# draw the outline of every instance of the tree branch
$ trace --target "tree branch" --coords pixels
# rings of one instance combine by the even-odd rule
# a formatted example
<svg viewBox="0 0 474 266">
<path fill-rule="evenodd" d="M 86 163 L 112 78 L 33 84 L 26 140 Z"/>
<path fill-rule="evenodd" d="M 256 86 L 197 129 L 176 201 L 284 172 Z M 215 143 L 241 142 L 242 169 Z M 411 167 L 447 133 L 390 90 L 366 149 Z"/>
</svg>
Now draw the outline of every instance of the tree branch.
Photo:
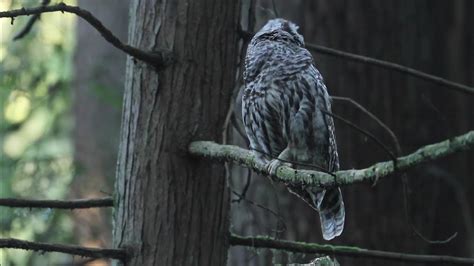
<svg viewBox="0 0 474 266">
<path fill-rule="evenodd" d="M 339 57 L 353 61 L 360 62 L 373 65 L 405 74 L 415 77 L 438 84 L 451 88 L 464 93 L 474 95 L 474 88 L 463 84 L 458 83 L 436 76 L 411 68 L 391 62 L 381 60 L 373 58 L 355 54 L 350 53 L 310 43 L 306 43 L 306 48 L 312 51 L 328 55 Z"/>
<path fill-rule="evenodd" d="M 332 117 L 333 118 L 340 121 L 349 126 L 353 129 L 357 131 L 370 139 L 380 147 L 387 154 L 388 154 L 391 159 L 395 162 L 397 158 L 395 154 L 384 144 L 372 134 L 369 132 L 356 125 L 350 121 L 340 116 L 322 109 L 320 109 L 321 112 Z"/>
<path fill-rule="evenodd" d="M 64 209 L 78 209 L 85 208 L 108 207 L 113 207 L 113 199 L 110 197 L 103 197 L 105 198 L 89 199 L 67 200 L 33 200 L 27 199 L 5 198 L 0 198 L 0 206 L 18 208 L 41 208 Z"/>
<path fill-rule="evenodd" d="M 282 166 L 277 169 L 275 178 L 281 182 L 288 183 L 299 184 L 309 186 L 327 187 L 340 186 L 363 182 L 370 182 L 379 178 L 388 176 L 395 172 L 393 161 L 386 161 L 377 163 L 367 168 L 358 170 L 349 170 L 339 171 L 335 173 L 335 177 L 327 173 L 309 170 L 297 170 L 286 166 Z M 468 150 L 474 148 L 474 130 L 467 133 L 438 143 L 425 146 L 410 154 L 397 159 L 397 170 L 404 170 L 419 164 L 435 160 L 460 151 Z M 209 141 L 197 141 L 191 143 L 189 147 L 189 153 L 194 156 L 221 161 L 234 162 L 257 172 L 267 174 L 264 163 L 256 161 L 253 153 L 249 151 L 236 146 L 228 145 L 222 145 Z"/>
<path fill-rule="evenodd" d="M 31 30 L 36 21 L 40 18 L 40 14 L 36 14 L 32 16 L 22 30 L 17 33 L 13 38 L 14 41 L 22 38 L 28 34 Z M 47 6 L 50 2 L 50 0 L 43 0 L 41 4 L 41 6 Z"/>
<path fill-rule="evenodd" d="M 396 149 L 397 155 L 398 157 L 401 153 L 401 147 L 399 143 L 398 139 L 394 132 L 383 122 L 375 115 L 368 110 L 360 104 L 354 100 L 348 97 L 332 96 L 330 98 L 334 100 L 346 102 L 351 104 L 371 118 L 373 120 L 387 132 L 390 136 Z"/>
<path fill-rule="evenodd" d="M 330 255 L 336 255 L 360 258 L 370 258 L 399 261 L 423 263 L 432 262 L 441 262 L 453 264 L 463 264 L 472 265 L 474 262 L 474 258 L 468 258 L 438 255 L 422 255 L 402 253 L 374 250 L 370 250 L 357 247 L 345 246 L 338 246 L 323 244 L 310 243 L 289 241 L 285 240 L 279 240 L 269 237 L 264 236 L 248 237 L 244 237 L 233 234 L 230 235 L 230 244 L 236 246 L 246 246 L 254 248 L 265 248 L 283 250 L 292 252 L 313 254 L 314 253 Z"/>
<path fill-rule="evenodd" d="M 66 12 L 75 14 L 85 20 L 99 32 L 104 38 L 106 40 L 114 46 L 129 55 L 135 58 L 150 64 L 156 67 L 164 67 L 172 61 L 171 53 L 164 51 L 145 51 L 123 43 L 95 17 L 88 11 L 75 6 L 71 6 L 60 2 L 59 4 L 50 6 L 42 6 L 34 8 L 24 8 L 8 11 L 0 12 L 0 18 L 11 18 L 13 22 L 14 17 L 29 15 L 35 15 L 43 13 L 60 11 L 61 12 Z"/>
<path fill-rule="evenodd" d="M 90 248 L 74 245 L 58 244 L 54 244 L 35 242 L 21 240 L 17 239 L 9 238 L 4 239 L 0 238 L 0 248 L 16 249 L 29 250 L 40 252 L 56 252 L 87 257 L 96 258 L 106 258 L 117 259 L 125 262 L 127 256 L 126 251 L 122 249 L 110 249 L 94 248 Z"/>
<path fill-rule="evenodd" d="M 323 46 L 310 43 L 306 43 L 305 45 L 308 50 L 319 53 L 342 58 L 347 59 L 353 61 L 376 66 L 412 76 L 437 84 L 442 85 L 467 94 L 474 95 L 474 88 L 463 84 L 458 83 L 436 76 L 411 68 L 391 62 L 381 60 L 365 56 L 355 54 Z M 254 34 L 243 30 L 239 30 L 241 37 L 248 40 L 252 38 Z"/>
</svg>

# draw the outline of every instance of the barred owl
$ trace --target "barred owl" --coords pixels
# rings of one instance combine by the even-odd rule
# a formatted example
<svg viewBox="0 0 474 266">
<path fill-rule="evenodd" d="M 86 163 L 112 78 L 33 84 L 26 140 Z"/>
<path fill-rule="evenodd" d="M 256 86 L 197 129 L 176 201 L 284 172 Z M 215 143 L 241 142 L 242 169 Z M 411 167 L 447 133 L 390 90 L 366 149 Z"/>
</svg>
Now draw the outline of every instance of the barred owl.
<svg viewBox="0 0 474 266">
<path fill-rule="evenodd" d="M 304 38 L 297 31 L 298 27 L 294 24 L 283 19 L 273 19 L 268 22 L 252 39 L 248 47 L 245 62 L 244 80 L 245 84 L 242 101 L 242 115 L 247 136 L 250 142 L 250 147 L 254 152 L 257 158 L 265 163 L 269 172 L 273 175 L 284 160 L 296 162 L 293 167 L 300 168 L 297 163 L 301 165 L 316 165 L 328 171 L 338 171 L 339 165 L 333 118 L 326 113 L 331 111 L 331 102 L 321 74 L 315 67 L 312 56 L 308 50 L 304 48 Z M 344 205 L 340 188 L 327 189 L 309 188 L 293 184 L 287 184 L 288 189 L 306 202 L 313 208 L 319 212 L 323 238 L 329 240 L 341 234 L 343 230 L 345 217 Z"/>
</svg>

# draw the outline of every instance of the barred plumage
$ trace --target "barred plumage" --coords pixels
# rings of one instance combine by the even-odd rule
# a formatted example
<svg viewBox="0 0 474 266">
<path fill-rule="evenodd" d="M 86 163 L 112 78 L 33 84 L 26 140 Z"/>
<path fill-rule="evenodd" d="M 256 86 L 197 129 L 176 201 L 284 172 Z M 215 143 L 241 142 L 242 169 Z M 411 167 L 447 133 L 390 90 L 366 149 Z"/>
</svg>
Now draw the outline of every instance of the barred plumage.
<svg viewBox="0 0 474 266">
<path fill-rule="evenodd" d="M 266 163 L 270 172 L 274 173 L 282 163 L 275 158 L 308 164 L 317 165 L 328 171 L 338 171 L 339 165 L 333 119 L 323 111 L 331 111 L 331 104 L 329 96 L 321 75 L 315 67 L 311 54 L 303 47 L 304 43 L 303 37 L 297 33 L 297 25 L 282 19 L 275 19 L 269 21 L 253 38 L 248 47 L 245 63 L 245 70 L 244 74 L 245 88 L 242 101 L 242 115 L 250 146 L 258 158 Z M 328 190 L 317 190 L 288 184 L 288 189 L 304 200 L 315 209 L 319 211 L 324 239 L 329 240 L 341 234 L 343 230 L 345 213 L 342 195 L 339 188 Z"/>
</svg>

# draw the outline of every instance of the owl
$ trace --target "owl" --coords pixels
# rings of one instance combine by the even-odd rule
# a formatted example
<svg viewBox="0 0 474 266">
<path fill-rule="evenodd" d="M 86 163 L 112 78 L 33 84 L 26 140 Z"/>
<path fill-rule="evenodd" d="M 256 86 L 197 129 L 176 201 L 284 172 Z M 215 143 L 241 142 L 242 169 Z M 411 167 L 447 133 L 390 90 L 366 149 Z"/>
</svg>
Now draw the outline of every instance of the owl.
<svg viewBox="0 0 474 266">
<path fill-rule="evenodd" d="M 270 175 L 274 175 L 278 167 L 282 165 L 284 161 L 294 162 L 293 168 L 307 168 L 298 165 L 313 165 L 320 169 L 332 172 L 339 170 L 339 164 L 333 118 L 327 114 L 331 111 L 331 102 L 327 90 L 320 72 L 316 69 L 313 58 L 309 51 L 304 48 L 304 38 L 297 31 L 298 27 L 293 23 L 283 19 L 274 19 L 267 22 L 265 26 L 255 34 L 248 47 L 245 60 L 244 81 L 245 85 L 242 98 L 242 116 L 246 132 L 250 145 L 257 159 L 265 163 Z M 289 191 L 295 194 L 319 212 L 323 238 L 329 240 L 341 234 L 344 228 L 345 210 L 341 192 L 339 188 L 333 188 L 325 190 L 320 188 L 311 188 L 295 184 L 286 184 Z"/>
</svg>

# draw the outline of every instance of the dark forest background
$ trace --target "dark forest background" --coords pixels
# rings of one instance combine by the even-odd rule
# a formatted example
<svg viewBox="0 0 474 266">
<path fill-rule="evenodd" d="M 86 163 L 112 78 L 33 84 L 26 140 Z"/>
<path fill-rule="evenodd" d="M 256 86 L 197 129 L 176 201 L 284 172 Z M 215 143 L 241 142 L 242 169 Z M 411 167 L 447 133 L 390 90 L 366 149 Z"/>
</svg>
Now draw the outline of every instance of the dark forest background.
<svg viewBox="0 0 474 266">
<path fill-rule="evenodd" d="M 1 121 L 0 129 L 1 161 L 0 197 L 27 196 L 33 198 L 78 198 L 102 196 L 112 194 L 120 125 L 125 56 L 103 41 L 99 34 L 82 20 L 68 26 L 64 15 L 58 14 L 49 23 L 46 15 L 38 25 L 57 25 L 38 27 L 16 47 L 9 42 L 15 30 L 23 26 L 19 19 L 12 32 L 2 32 L 0 51 Z M 473 24 L 474 2 L 468 0 L 442 1 L 419 0 L 315 1 L 256 0 L 254 31 L 277 14 L 298 24 L 305 41 L 397 63 L 468 85 L 474 84 L 474 37 Z M 444 254 L 474 257 L 474 177 L 474 155 L 472 151 L 420 166 L 407 172 L 409 210 L 406 216 L 402 180 L 398 177 L 384 179 L 374 186 L 356 185 L 343 188 L 346 211 L 346 226 L 343 235 L 330 243 L 382 250 L 427 254 Z M 398 137 L 404 155 L 422 146 L 464 133 L 474 127 L 474 112 L 473 99 L 450 89 L 398 73 L 321 54 L 313 54 L 317 66 L 323 75 L 331 95 L 349 97 L 360 103 L 386 123 Z M 231 204 L 231 230 L 242 235 L 270 235 L 297 241 L 322 242 L 318 215 L 280 185 L 253 174 L 245 199 Z M 56 214 L 49 211 L 15 210 L 0 208 L 0 234 L 5 237 L 20 236 L 39 241 L 60 240 L 92 246 L 111 246 L 111 210 L 78 210 Z M 336 121 L 337 139 L 342 169 L 363 168 L 376 162 L 390 159 L 374 143 L 342 123 Z M 121 38 L 126 40 L 128 1 L 82 0 L 78 4 L 96 15 L 104 24 Z M 229 265 L 265 265 L 305 260 L 309 258 L 273 251 L 260 251 L 239 247 L 231 247 Z M 333 111 L 374 134 L 389 146 L 393 145 L 387 133 L 365 115 L 346 102 L 334 101 Z M 7 265 L 43 265 L 52 261 L 70 261 L 70 256 L 54 254 L 39 255 L 20 251 L 1 250 L 0 263 Z M 240 193 L 246 185 L 247 170 L 232 166 L 230 188 Z M 51 46 L 45 33 L 57 32 L 61 22 L 65 28 L 59 39 L 53 39 L 54 49 L 43 51 L 30 62 L 23 55 Z M 379 265 L 380 261 L 361 259 L 338 259 L 341 265 Z M 25 117 L 6 114 L 13 109 L 22 111 L 22 96 L 30 100 Z M 242 26 L 248 27 L 250 1 L 242 1 Z M 429 240 L 443 240 L 457 232 L 457 237 L 444 244 L 429 243 L 415 233 L 413 227 Z M 229 143 L 245 146 L 245 142 L 235 130 L 229 133 Z M 12 149 L 12 139 L 28 138 L 28 145 L 23 149 Z M 11 1 L 6 7 L 35 6 L 35 1 Z M 45 128 L 39 136 L 31 136 L 25 133 L 33 126 Z M 46 83 L 37 84 L 40 78 L 52 73 L 61 73 L 47 79 Z M 240 116 L 239 99 L 236 99 L 236 115 Z M 45 125 L 33 124 L 38 120 L 50 121 Z M 56 150 L 50 151 L 52 140 L 61 139 L 53 143 Z M 106 261 L 97 261 L 95 265 L 106 265 Z M 48 191 L 53 185 L 61 190 Z M 385 261 L 384 265 L 402 265 Z M 53 157 L 60 150 L 61 157 Z M 31 228 L 26 234 L 22 228 Z"/>
<path fill-rule="evenodd" d="M 293 21 L 299 25 L 305 41 L 401 64 L 465 84 L 474 83 L 474 37 L 472 13 L 474 9 L 473 1 L 375 1 L 274 1 L 278 15 Z M 430 244 L 415 234 L 405 214 L 402 179 L 390 178 L 379 182 L 376 186 L 356 185 L 342 188 L 346 207 L 346 226 L 342 237 L 337 238 L 333 243 L 358 246 L 366 248 L 396 251 L 472 256 L 474 252 L 473 210 L 474 172 L 474 154 L 470 152 L 452 156 L 447 159 L 419 166 L 407 172 L 409 212 L 413 225 L 422 235 L 431 240 L 443 240 L 457 232 L 457 237 L 445 244 Z M 473 128 L 474 124 L 472 99 L 449 89 L 401 74 L 320 54 L 313 54 L 317 66 L 321 72 L 331 95 L 349 97 L 360 103 L 386 123 L 398 137 L 403 153 L 412 152 L 421 146 L 454 136 Z M 278 218 L 266 211 L 244 203 L 233 205 L 232 219 L 235 231 L 247 234 L 270 234 L 289 239 L 313 242 L 322 242 L 317 214 L 279 185 L 273 185 L 265 178 L 253 178 L 247 194 L 250 199 L 274 210 L 283 216 Z M 336 120 L 337 139 L 342 169 L 363 168 L 376 162 L 389 159 L 384 152 L 364 136 Z M 345 102 L 334 101 L 333 112 L 372 132 L 387 144 L 393 146 L 388 134 L 364 114 Z M 271 252 L 261 252 L 258 257 L 243 248 L 232 248 L 232 263 L 240 265 L 264 265 L 276 255 Z M 257 24 L 262 25 L 274 12 L 273 1 L 262 1 Z M 379 265 L 380 261 L 338 259 L 342 265 Z M 245 180 L 241 173 L 232 179 L 241 189 Z M 287 255 L 278 254 L 277 262 Z M 400 263 L 387 263 L 383 265 L 400 265 Z M 286 228 L 281 225 L 281 220 L 285 222 Z"/>
</svg>

